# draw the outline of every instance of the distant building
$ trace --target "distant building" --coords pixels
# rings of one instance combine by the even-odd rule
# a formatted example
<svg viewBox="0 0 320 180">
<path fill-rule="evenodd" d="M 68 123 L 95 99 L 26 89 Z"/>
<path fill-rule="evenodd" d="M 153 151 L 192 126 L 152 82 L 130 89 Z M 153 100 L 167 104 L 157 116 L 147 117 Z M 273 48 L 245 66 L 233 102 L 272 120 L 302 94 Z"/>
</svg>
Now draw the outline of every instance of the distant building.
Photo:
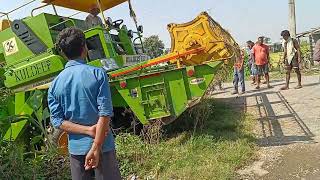
<svg viewBox="0 0 320 180">
<path fill-rule="evenodd" d="M 297 34 L 297 38 L 300 42 L 303 39 L 308 39 L 308 41 L 310 46 L 311 54 L 311 58 L 313 55 L 315 44 L 320 38 L 320 27 L 316 28 L 314 28 L 308 31 L 307 31 Z"/>
<path fill-rule="evenodd" d="M 269 46 L 270 50 L 271 53 L 275 53 L 283 51 L 282 43 L 281 42 L 278 42 L 274 43 L 266 44 Z"/>
</svg>

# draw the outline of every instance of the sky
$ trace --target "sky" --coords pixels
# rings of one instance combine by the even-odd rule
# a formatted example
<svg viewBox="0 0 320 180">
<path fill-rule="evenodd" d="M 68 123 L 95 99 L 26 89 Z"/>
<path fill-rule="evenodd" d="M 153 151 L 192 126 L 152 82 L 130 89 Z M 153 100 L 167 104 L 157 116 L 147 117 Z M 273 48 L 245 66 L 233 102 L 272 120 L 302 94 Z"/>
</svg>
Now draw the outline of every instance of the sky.
<svg viewBox="0 0 320 180">
<path fill-rule="evenodd" d="M 270 37 L 273 42 L 280 41 L 280 32 L 285 29 L 288 29 L 288 0 L 131 0 L 138 19 L 139 24 L 143 25 L 144 29 L 144 36 L 147 37 L 151 35 L 159 35 L 161 40 L 164 42 L 166 47 L 170 47 L 171 40 L 166 27 L 170 23 L 182 23 L 190 21 L 203 11 L 207 11 L 211 16 L 233 35 L 239 44 L 243 44 L 248 40 L 256 40 L 258 36 L 263 36 Z M 296 0 L 297 32 L 306 31 L 316 27 L 320 27 L 320 13 L 319 9 L 320 5 L 320 0 Z M 134 25 L 132 20 L 129 15 L 128 3 L 125 3 L 104 12 L 105 16 L 110 17 L 114 20 L 123 19 L 125 23 L 128 27 L 133 29 Z M 14 13 L 10 14 L 10 19 L 19 19 L 30 15 L 31 9 L 40 5 L 40 1 L 36 1 L 28 6 Z M 1 4 L 0 11 L 7 12 L 16 7 L 30 1 L 24 0 L 0 0 Z M 58 8 L 58 15 L 68 16 L 75 13 L 74 11 L 62 8 Z M 47 12 L 52 13 L 52 8 L 46 8 L 35 13 Z M 85 18 L 86 14 L 84 13 L 74 17 L 82 19 Z"/>
</svg>

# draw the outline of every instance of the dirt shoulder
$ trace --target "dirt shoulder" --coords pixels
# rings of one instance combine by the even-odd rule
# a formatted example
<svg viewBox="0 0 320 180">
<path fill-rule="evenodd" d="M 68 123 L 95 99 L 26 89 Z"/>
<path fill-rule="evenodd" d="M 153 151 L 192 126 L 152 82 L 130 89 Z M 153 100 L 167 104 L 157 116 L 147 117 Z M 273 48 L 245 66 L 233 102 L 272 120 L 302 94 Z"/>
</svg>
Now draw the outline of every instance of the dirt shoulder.
<svg viewBox="0 0 320 180">
<path fill-rule="evenodd" d="M 256 160 L 246 167 L 238 171 L 239 176 L 238 179 L 264 179 L 268 180 L 279 179 L 320 179 L 320 143 L 320 76 L 305 76 L 303 79 L 303 88 L 298 90 L 292 89 L 285 91 L 279 91 L 280 87 L 284 85 L 284 80 L 273 80 L 271 84 L 274 87 L 270 89 L 261 89 L 257 91 L 249 82 L 246 82 L 247 89 L 247 93 L 241 96 L 229 95 L 232 90 L 232 84 L 225 84 L 225 90 L 214 94 L 214 97 L 219 99 L 243 111 L 253 115 L 256 120 L 255 125 L 255 132 L 259 149 Z M 296 84 L 296 79 L 293 79 L 291 85 L 293 88 Z"/>
</svg>

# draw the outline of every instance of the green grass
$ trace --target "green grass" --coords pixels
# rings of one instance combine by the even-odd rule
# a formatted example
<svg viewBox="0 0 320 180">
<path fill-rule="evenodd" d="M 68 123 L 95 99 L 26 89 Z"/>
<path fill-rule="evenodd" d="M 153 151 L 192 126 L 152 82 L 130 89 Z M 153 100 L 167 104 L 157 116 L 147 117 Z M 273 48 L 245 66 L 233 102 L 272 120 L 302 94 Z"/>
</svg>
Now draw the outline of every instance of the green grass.
<svg viewBox="0 0 320 180">
<path fill-rule="evenodd" d="M 234 110 L 230 107 L 214 100 L 207 100 L 186 113 L 173 123 L 165 127 L 164 132 L 164 136 L 160 143 L 156 144 L 146 144 L 139 137 L 129 134 L 122 134 L 117 137 L 117 151 L 118 157 L 121 167 L 122 176 L 138 175 L 142 179 L 199 179 L 203 180 L 208 179 L 230 179 L 234 177 L 235 170 L 246 163 L 253 156 L 255 147 L 255 140 L 251 132 L 253 120 L 250 116 Z"/>
<path fill-rule="evenodd" d="M 320 67 L 312 67 L 312 70 L 301 70 L 302 76 L 311 76 L 320 75 L 320 70 L 317 69 L 320 69 Z M 279 71 L 275 70 L 276 71 L 271 71 L 270 74 L 270 80 L 278 79 L 282 79 L 285 80 L 286 76 L 286 74 L 284 73 L 280 73 Z M 296 77 L 296 72 L 295 74 L 294 69 L 291 73 L 291 77 Z"/>
</svg>

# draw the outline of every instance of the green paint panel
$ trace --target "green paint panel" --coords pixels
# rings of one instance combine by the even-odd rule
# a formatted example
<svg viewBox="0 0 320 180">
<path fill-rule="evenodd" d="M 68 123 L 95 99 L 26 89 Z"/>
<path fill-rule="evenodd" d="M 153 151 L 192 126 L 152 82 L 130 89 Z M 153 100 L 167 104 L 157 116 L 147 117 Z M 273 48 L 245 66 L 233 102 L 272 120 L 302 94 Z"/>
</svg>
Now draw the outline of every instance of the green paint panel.
<svg viewBox="0 0 320 180">
<path fill-rule="evenodd" d="M 21 62 L 22 59 L 26 59 L 31 57 L 34 55 L 23 43 L 12 31 L 9 27 L 8 29 L 4 30 L 5 31 L 0 32 L 0 42 L 2 42 L 0 45 L 1 51 L 2 52 L 4 52 L 5 57 L 7 66 L 10 66 L 17 63 L 17 62 Z M 3 43 L 5 44 L 5 42 L 10 43 L 14 43 L 16 48 L 16 52 L 11 54 L 6 54 L 4 49 L 9 47 L 4 47 Z"/>
<path fill-rule="evenodd" d="M 128 31 L 126 27 L 127 26 L 122 26 L 122 27 L 119 31 L 118 36 L 124 49 L 126 53 L 126 55 L 135 55 L 136 53 L 132 42 L 130 37 L 128 35 Z"/>
<path fill-rule="evenodd" d="M 11 68 L 11 73 L 6 73 L 6 78 L 5 83 L 6 87 L 11 88 L 26 84 L 28 83 L 29 84 L 35 81 L 38 81 L 46 78 L 47 77 L 51 76 L 51 77 L 63 70 L 64 66 L 66 62 L 61 56 L 50 54 L 44 54 L 41 56 L 39 56 L 34 59 L 30 59 L 30 63 L 18 64 Z"/>
<path fill-rule="evenodd" d="M 59 16 L 43 13 L 33 17 L 28 17 L 22 20 L 32 31 L 40 40 L 44 44 L 48 47 L 48 50 L 53 49 L 57 34 L 63 29 L 75 25 L 80 28 L 84 28 L 84 21 L 82 20 L 70 19 L 69 21 L 65 21 Z M 5 47 L 1 44 L 0 52 L 4 52 L 5 57 L 7 66 L 9 66 L 26 61 L 30 60 L 30 59 L 34 58 L 34 55 L 28 48 L 13 32 L 10 27 L 0 33 L 0 42 L 4 42 L 9 41 L 15 43 L 16 50 L 11 54 L 5 53 Z M 54 26 L 58 24 L 61 25 Z"/>
<path fill-rule="evenodd" d="M 209 63 L 206 65 L 194 66 L 195 75 L 192 77 L 187 78 L 185 82 L 188 87 L 189 90 L 190 88 L 190 94 L 192 98 L 202 97 L 204 93 L 207 89 L 208 87 L 211 83 L 213 79 L 215 74 L 218 70 L 221 64 L 222 66 L 223 62 L 216 62 L 209 64 Z M 187 73 L 187 72 L 188 71 L 184 72 Z M 187 77 L 187 75 L 184 76 Z"/>
<path fill-rule="evenodd" d="M 148 120 L 152 119 L 156 119 L 168 116 L 170 115 L 170 111 L 168 107 L 167 96 L 166 88 L 165 85 L 164 80 L 163 82 L 157 83 L 153 83 L 148 85 L 142 86 L 141 87 L 142 99 L 141 103 L 144 107 L 145 115 Z M 149 78 L 152 79 L 156 79 L 154 78 Z"/>
<path fill-rule="evenodd" d="M 54 43 L 51 36 L 48 25 L 47 18 L 52 19 L 56 19 L 56 23 L 60 22 L 59 21 L 59 17 L 43 13 L 36 16 L 27 18 L 23 20 L 27 26 L 31 29 L 32 29 L 33 33 L 49 48 L 53 48 L 54 47 Z"/>
<path fill-rule="evenodd" d="M 171 109 L 172 113 L 175 117 L 177 117 L 185 110 L 187 105 L 188 97 L 186 91 L 189 89 L 186 89 L 184 82 L 182 70 L 178 70 L 174 71 L 170 71 L 165 74 L 165 78 L 167 83 L 167 90 L 169 93 L 167 94 Z"/>
<path fill-rule="evenodd" d="M 111 83 L 110 84 L 110 88 L 112 96 L 112 101 L 113 107 L 127 107 L 128 105 L 127 103 L 120 94 L 119 91 L 118 92 L 115 86 L 115 84 Z"/>
<path fill-rule="evenodd" d="M 122 89 L 119 84 L 119 83 L 123 81 L 114 82 L 115 86 L 119 93 L 126 102 L 131 109 L 142 124 L 146 124 L 148 123 L 147 119 L 145 115 L 144 107 L 141 102 L 142 102 L 141 90 L 139 80 L 140 79 L 136 78 L 134 79 L 128 79 L 126 80 L 127 86 L 126 88 Z M 131 95 L 134 90 L 138 96 L 134 96 L 134 97 Z"/>
</svg>

